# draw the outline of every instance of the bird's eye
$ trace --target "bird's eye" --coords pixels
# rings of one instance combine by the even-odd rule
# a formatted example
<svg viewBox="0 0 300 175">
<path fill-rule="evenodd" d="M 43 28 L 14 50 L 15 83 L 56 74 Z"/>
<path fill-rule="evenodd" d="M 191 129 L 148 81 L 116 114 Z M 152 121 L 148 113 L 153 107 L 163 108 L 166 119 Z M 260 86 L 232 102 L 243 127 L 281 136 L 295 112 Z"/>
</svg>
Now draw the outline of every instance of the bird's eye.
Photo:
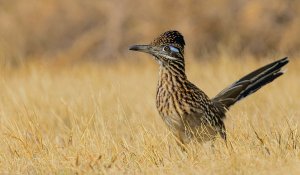
<svg viewBox="0 0 300 175">
<path fill-rule="evenodd" d="M 163 51 L 170 52 L 171 50 L 169 46 L 164 46 L 163 49 Z"/>
</svg>

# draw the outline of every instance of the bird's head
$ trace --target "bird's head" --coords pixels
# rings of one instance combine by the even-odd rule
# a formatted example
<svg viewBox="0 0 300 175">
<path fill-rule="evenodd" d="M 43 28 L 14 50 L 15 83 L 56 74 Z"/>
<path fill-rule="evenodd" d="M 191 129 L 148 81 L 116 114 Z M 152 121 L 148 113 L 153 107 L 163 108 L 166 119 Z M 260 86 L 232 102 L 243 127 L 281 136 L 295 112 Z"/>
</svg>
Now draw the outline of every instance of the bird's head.
<svg viewBox="0 0 300 175">
<path fill-rule="evenodd" d="M 177 31 L 168 31 L 163 33 L 148 45 L 134 45 L 129 48 L 129 50 L 144 52 L 153 55 L 155 58 L 162 66 L 167 67 L 175 63 L 180 63 L 184 68 L 184 48 L 185 42 L 183 36 Z"/>
</svg>

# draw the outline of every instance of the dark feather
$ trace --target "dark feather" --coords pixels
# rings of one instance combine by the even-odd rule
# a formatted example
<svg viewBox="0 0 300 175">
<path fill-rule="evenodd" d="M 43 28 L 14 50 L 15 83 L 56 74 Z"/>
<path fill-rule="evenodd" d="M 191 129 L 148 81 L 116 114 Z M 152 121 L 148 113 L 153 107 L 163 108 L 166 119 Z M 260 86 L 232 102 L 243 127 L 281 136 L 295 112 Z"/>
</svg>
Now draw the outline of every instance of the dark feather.
<svg viewBox="0 0 300 175">
<path fill-rule="evenodd" d="M 225 106 L 228 110 L 230 106 L 234 104 L 238 101 L 242 99 L 255 92 L 265 85 L 271 82 L 275 79 L 282 75 L 283 73 L 280 69 L 289 62 L 288 58 L 286 56 L 285 58 L 278 60 L 260 68 L 243 77 L 239 80 L 234 83 L 223 90 L 211 100 L 215 102 L 221 103 Z"/>
</svg>

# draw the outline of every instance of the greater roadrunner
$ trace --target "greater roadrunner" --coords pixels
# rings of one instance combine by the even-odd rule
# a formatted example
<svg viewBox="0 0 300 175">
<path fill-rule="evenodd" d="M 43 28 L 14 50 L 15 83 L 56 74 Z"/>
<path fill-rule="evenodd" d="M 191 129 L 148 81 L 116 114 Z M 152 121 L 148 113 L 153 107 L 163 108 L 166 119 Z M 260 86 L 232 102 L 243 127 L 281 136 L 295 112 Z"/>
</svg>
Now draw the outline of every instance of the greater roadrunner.
<svg viewBox="0 0 300 175">
<path fill-rule="evenodd" d="M 269 83 L 283 74 L 281 68 L 289 62 L 288 58 L 286 57 L 264 66 L 243 77 L 223 90 L 213 98 L 211 99 L 201 90 L 187 79 L 185 72 L 184 51 L 185 42 L 183 36 L 177 31 L 167 31 L 161 35 L 148 45 L 134 45 L 129 48 L 130 50 L 144 52 L 153 55 L 160 65 L 159 78 L 156 96 L 156 105 L 160 115 L 168 127 L 179 140 L 183 143 L 189 143 L 193 137 L 202 142 L 212 140 L 219 134 L 222 138 L 226 140 L 226 131 L 223 121 L 227 110 L 238 101 L 255 92 L 263 86 Z"/>
</svg>

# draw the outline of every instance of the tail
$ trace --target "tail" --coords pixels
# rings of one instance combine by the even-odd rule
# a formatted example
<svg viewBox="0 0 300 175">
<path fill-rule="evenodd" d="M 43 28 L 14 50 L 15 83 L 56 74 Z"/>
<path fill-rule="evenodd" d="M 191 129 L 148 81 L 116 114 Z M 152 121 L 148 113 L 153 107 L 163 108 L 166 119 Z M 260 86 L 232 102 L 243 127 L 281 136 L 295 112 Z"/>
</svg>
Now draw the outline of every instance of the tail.
<svg viewBox="0 0 300 175">
<path fill-rule="evenodd" d="M 271 82 L 275 79 L 282 75 L 283 75 L 284 72 L 280 69 L 289 62 L 288 57 L 286 57 L 281 59 L 264 66 L 258 69 L 243 77 L 239 80 L 235 82 L 231 85 L 223 90 L 211 100 L 219 104 L 221 103 L 226 109 L 227 109 L 238 101 L 257 91 L 259 89 L 265 85 Z"/>
</svg>

